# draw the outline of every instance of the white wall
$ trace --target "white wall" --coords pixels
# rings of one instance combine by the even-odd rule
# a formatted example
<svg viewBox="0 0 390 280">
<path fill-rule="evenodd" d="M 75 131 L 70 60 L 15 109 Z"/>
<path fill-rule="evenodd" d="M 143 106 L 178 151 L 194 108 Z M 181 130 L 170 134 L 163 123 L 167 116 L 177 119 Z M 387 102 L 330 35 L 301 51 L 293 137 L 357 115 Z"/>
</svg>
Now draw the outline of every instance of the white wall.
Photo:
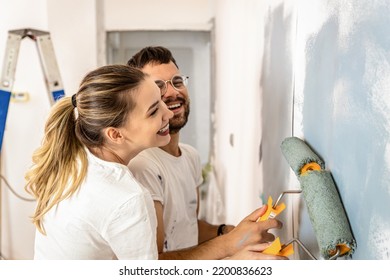
<svg viewBox="0 0 390 280">
<path fill-rule="evenodd" d="M 98 33 L 97 26 L 101 19 L 98 18 L 97 13 L 99 1 L 93 0 L 85 0 L 81 1 L 75 0 L 59 0 L 53 1 L 47 0 L 48 28 L 52 35 L 52 39 L 55 44 L 55 49 L 65 88 L 66 94 L 71 95 L 77 91 L 79 83 L 85 74 L 98 66 Z"/>
<path fill-rule="evenodd" d="M 211 20 L 214 16 L 215 1 L 211 0 L 196 0 L 192 1 L 172 0 L 165 1 L 153 0 L 104 0 L 105 24 L 106 30 L 112 31 L 129 30 L 205 30 L 210 29 Z"/>
<path fill-rule="evenodd" d="M 216 105 L 215 167 L 217 172 L 217 180 L 224 188 L 226 215 L 227 222 L 235 224 L 262 204 L 261 197 L 262 186 L 260 178 L 261 174 L 259 162 L 259 147 L 261 136 L 260 113 L 261 104 L 259 82 L 261 66 L 261 52 L 263 41 L 263 23 L 261 19 L 263 4 L 259 1 L 233 1 L 217 0 L 216 15 Z"/>
</svg>

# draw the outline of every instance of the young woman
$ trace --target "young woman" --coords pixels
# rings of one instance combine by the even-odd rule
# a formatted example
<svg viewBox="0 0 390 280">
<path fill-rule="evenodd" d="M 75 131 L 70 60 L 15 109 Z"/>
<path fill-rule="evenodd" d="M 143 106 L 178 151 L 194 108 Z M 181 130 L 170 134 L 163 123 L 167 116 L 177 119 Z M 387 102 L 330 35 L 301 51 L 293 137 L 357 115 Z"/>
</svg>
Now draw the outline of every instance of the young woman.
<svg viewBox="0 0 390 280">
<path fill-rule="evenodd" d="M 26 190 L 33 194 L 38 202 L 32 218 L 36 228 L 34 259 L 157 259 L 155 210 L 150 195 L 133 177 L 127 166 L 131 159 L 146 148 L 166 145 L 170 142 L 169 121 L 173 114 L 161 99 L 159 88 L 150 77 L 139 70 L 125 65 L 112 65 L 102 67 L 88 73 L 82 81 L 78 91 L 74 96 L 61 98 L 53 107 L 45 126 L 45 133 L 42 145 L 33 154 L 33 165 L 26 175 Z"/>
</svg>

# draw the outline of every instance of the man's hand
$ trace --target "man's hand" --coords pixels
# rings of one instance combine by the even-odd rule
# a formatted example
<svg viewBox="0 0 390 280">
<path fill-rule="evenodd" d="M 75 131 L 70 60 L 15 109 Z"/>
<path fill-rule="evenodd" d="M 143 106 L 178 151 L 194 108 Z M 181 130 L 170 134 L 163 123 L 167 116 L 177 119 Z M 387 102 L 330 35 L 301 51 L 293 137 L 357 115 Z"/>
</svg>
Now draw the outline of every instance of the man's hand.
<svg viewBox="0 0 390 280">
<path fill-rule="evenodd" d="M 261 243 L 271 242 L 275 239 L 274 235 L 268 232 L 269 229 L 276 228 L 281 228 L 282 224 L 279 220 L 273 219 L 269 219 L 265 221 L 256 222 L 258 218 L 264 214 L 267 209 L 267 205 L 264 206 L 256 210 L 249 215 L 245 218 L 233 229 L 228 233 L 220 237 L 225 238 L 226 245 L 229 246 L 229 250 L 231 255 L 236 253 L 240 250 L 249 245 L 253 245 Z"/>
</svg>

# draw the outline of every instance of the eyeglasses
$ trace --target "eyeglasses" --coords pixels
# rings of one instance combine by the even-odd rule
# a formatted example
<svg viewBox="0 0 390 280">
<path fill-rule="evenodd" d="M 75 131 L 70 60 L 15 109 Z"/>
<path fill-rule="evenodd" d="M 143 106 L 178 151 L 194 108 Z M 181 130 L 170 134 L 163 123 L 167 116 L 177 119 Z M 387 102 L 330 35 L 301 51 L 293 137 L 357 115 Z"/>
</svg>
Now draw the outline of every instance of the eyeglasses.
<svg viewBox="0 0 390 280">
<path fill-rule="evenodd" d="M 161 95 L 162 97 L 167 91 L 167 87 L 168 87 L 167 83 L 171 83 L 172 87 L 176 90 L 178 90 L 178 91 L 183 89 L 187 86 L 189 77 L 187 76 L 174 75 L 170 80 L 155 80 L 155 82 L 160 89 Z"/>
</svg>

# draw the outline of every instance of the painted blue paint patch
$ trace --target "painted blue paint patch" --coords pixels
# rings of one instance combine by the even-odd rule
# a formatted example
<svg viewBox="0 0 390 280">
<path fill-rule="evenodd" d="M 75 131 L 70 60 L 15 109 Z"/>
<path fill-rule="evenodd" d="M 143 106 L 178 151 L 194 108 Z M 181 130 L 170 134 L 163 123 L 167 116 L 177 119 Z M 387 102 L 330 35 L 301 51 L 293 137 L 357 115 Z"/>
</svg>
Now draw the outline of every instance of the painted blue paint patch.
<svg viewBox="0 0 390 280">
<path fill-rule="evenodd" d="M 328 10 L 331 15 L 322 25 L 320 29 L 310 37 L 306 47 L 306 69 L 303 112 L 303 129 L 306 140 L 324 160 L 328 169 L 332 172 L 358 245 L 352 259 L 388 259 L 390 250 L 388 239 L 382 236 L 388 236 L 390 231 L 389 224 L 382 221 L 389 221 L 389 207 L 390 195 L 388 185 L 388 180 L 390 173 L 389 159 L 390 119 L 390 99 L 388 94 L 390 66 L 390 40 L 388 34 L 390 5 L 367 1 L 368 7 L 359 9 L 358 5 L 353 12 L 362 16 L 356 18 L 352 17 L 353 13 L 349 10 L 333 8 Z M 346 30 L 345 19 L 355 22 L 353 28 Z"/>
</svg>

